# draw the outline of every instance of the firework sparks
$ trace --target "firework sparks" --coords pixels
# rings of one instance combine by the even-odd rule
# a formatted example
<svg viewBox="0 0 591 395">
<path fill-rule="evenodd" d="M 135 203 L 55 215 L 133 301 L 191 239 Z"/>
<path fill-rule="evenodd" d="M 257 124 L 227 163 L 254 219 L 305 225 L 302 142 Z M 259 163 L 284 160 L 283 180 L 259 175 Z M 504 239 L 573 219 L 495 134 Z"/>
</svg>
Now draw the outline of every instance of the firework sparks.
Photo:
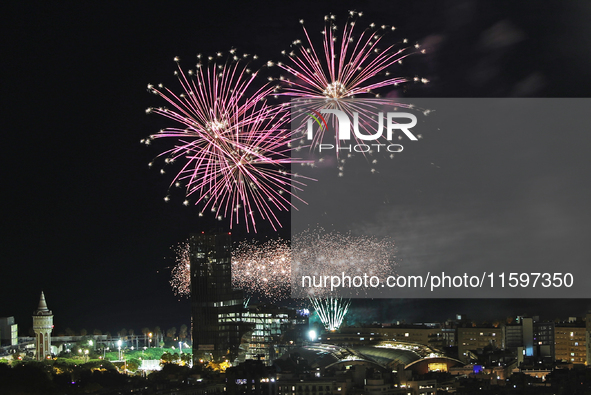
<svg viewBox="0 0 591 395">
<path fill-rule="evenodd" d="M 317 298 L 309 297 L 310 301 L 326 330 L 330 331 L 334 331 L 340 328 L 347 313 L 350 306 L 351 300 L 349 299 L 345 299 L 332 297 L 326 298 Z"/>
<path fill-rule="evenodd" d="M 304 271 L 312 272 L 317 276 L 341 275 L 356 276 L 364 273 L 377 276 L 386 276 L 392 273 L 395 248 L 393 241 L 387 238 L 381 239 L 365 236 L 354 236 L 337 232 L 327 233 L 321 228 L 301 232 L 292 238 L 293 248 L 284 240 L 272 240 L 262 244 L 244 242 L 234 251 L 232 261 L 232 281 L 234 287 L 245 289 L 249 294 L 258 293 L 275 302 L 288 297 L 292 288 L 292 280 L 299 284 Z M 350 305 L 350 299 L 335 297 L 330 293 L 330 288 L 312 288 L 310 292 L 302 296 L 307 297 L 327 330 L 336 330 L 341 325 Z"/>
<path fill-rule="evenodd" d="M 299 191 L 304 184 L 292 178 L 286 167 L 299 161 L 290 157 L 291 132 L 285 127 L 287 116 L 282 107 L 270 107 L 264 99 L 274 89 L 268 84 L 256 89 L 254 79 L 257 73 L 251 71 L 232 50 L 233 60 L 218 64 L 213 58 L 208 65 L 198 63 L 196 69 L 185 73 L 179 65 L 176 73 L 183 93 L 178 95 L 162 85 L 148 85 L 148 90 L 164 99 L 170 107 L 150 108 L 146 112 L 158 114 L 176 122 L 178 126 L 164 129 L 142 141 L 148 145 L 154 139 L 163 138 L 175 140 L 174 147 L 163 152 L 166 163 L 182 162 L 181 169 L 173 178 L 171 185 L 185 186 L 187 196 L 197 196 L 196 203 L 204 211 L 209 208 L 218 219 L 230 218 L 230 226 L 243 220 L 248 230 L 252 227 L 256 233 L 255 215 L 271 223 L 274 229 L 281 225 L 275 212 L 288 210 L 292 206 L 290 196 L 301 201 L 291 190 Z M 183 204 L 188 205 L 189 201 L 185 200 Z"/>
<path fill-rule="evenodd" d="M 315 276 L 328 276 L 336 274 L 348 276 L 355 276 L 365 274 L 385 277 L 393 271 L 394 243 L 389 238 L 379 239 L 374 237 L 356 236 L 336 232 L 328 233 L 321 228 L 308 230 L 293 237 L 293 252 L 288 242 L 284 240 L 271 240 L 264 243 L 252 242 L 242 242 L 232 253 L 232 287 L 243 289 L 249 294 L 259 294 L 274 302 L 289 298 L 293 280 L 300 284 L 302 272 L 313 272 Z M 345 299 L 331 295 L 330 288 L 319 288 L 308 289 L 307 297 L 327 330 L 337 330 L 342 323 L 350 306 L 350 299 Z M 181 243 L 176 249 L 176 265 L 171 272 L 172 278 L 170 282 L 176 295 L 186 297 L 190 296 L 190 264 L 188 243 Z"/>
<path fill-rule="evenodd" d="M 277 301 L 289 297 L 291 276 L 291 250 L 287 241 L 279 239 L 263 243 L 251 242 L 243 242 L 232 252 L 232 287 L 245 290 L 250 295 L 255 293 L 266 297 L 271 301 Z M 188 243 L 181 243 L 175 249 L 177 265 L 172 269 L 170 283 L 176 295 L 186 297 L 190 296 L 191 291 L 190 282 L 190 259 Z M 247 306 L 250 296 L 244 301 Z"/>
<path fill-rule="evenodd" d="M 396 28 L 388 26 L 377 27 L 373 24 L 358 36 L 353 35 L 356 19 L 361 13 L 351 12 L 350 17 L 345 24 L 341 35 L 337 34 L 338 28 L 335 22 L 335 15 L 325 16 L 326 23 L 323 32 L 322 52 L 314 46 L 307 29 L 303 27 L 306 41 L 297 40 L 293 42 L 294 51 L 284 53 L 290 59 L 290 64 L 278 63 L 279 67 L 288 72 L 291 78 L 282 78 L 286 84 L 283 95 L 301 98 L 336 100 L 372 93 L 373 90 L 387 86 L 395 86 L 408 80 L 403 77 L 390 76 L 388 69 L 412 53 L 407 46 L 396 50 L 394 44 L 381 50 L 380 45 L 386 32 Z M 404 39 L 403 44 L 408 42 Z"/>
<path fill-rule="evenodd" d="M 384 37 L 387 32 L 395 30 L 393 26 L 370 24 L 368 28 L 356 36 L 354 28 L 361 13 L 352 10 L 339 35 L 340 27 L 336 24 L 334 15 L 326 15 L 321 49 L 315 46 L 307 29 L 303 26 L 305 40 L 293 40 L 291 51 L 282 51 L 289 60 L 276 63 L 288 75 L 280 77 L 281 85 L 275 89 L 277 94 L 307 100 L 299 105 L 299 112 L 304 114 L 322 109 L 335 109 L 344 111 L 352 117 L 357 112 L 360 129 L 369 132 L 368 125 L 375 125 L 375 109 L 383 105 L 392 105 L 391 101 L 378 99 L 380 95 L 375 92 L 381 88 L 398 85 L 411 80 L 426 83 L 427 79 L 416 77 L 411 79 L 392 75 L 390 69 L 399 64 L 408 56 L 417 53 L 425 53 L 418 45 L 410 46 L 405 38 L 400 44 L 384 45 Z M 324 141 L 327 125 L 322 125 L 314 138 L 310 147 L 314 148 Z M 339 145 L 337 122 L 333 120 L 335 144 Z M 394 107 L 409 107 L 403 104 L 394 104 Z M 366 98 L 362 100 L 349 100 L 353 98 Z M 356 135 L 355 140 L 360 141 Z"/>
<path fill-rule="evenodd" d="M 173 289 L 174 294 L 179 297 L 189 297 L 191 293 L 190 268 L 190 247 L 188 242 L 184 242 L 175 247 L 174 250 L 176 254 L 175 261 L 176 259 L 176 264 L 171 271 L 171 278 L 170 283 Z"/>
<path fill-rule="evenodd" d="M 292 241 L 292 275 L 297 284 L 301 284 L 301 275 L 307 275 L 321 277 L 335 275 L 352 277 L 366 274 L 369 276 L 386 277 L 392 273 L 394 268 L 395 249 L 394 242 L 388 238 L 379 238 L 371 236 L 354 236 L 349 233 L 328 232 L 321 228 L 314 228 L 293 236 Z M 310 295 L 320 297 L 329 297 L 331 290 L 319 284 L 310 288 L 305 289 Z"/>
<path fill-rule="evenodd" d="M 242 242 L 233 253 L 232 262 L 232 283 L 234 287 L 243 289 L 250 294 L 260 294 L 274 302 L 288 297 L 291 289 L 291 250 L 288 243 L 284 240 L 272 240 L 262 243 Z"/>
<path fill-rule="evenodd" d="M 349 233 L 327 232 L 321 228 L 316 228 L 301 233 L 292 237 L 292 280 L 300 286 L 303 275 L 310 275 L 319 278 L 334 275 L 354 277 L 366 274 L 370 276 L 386 277 L 393 272 L 395 250 L 393 241 L 388 238 L 379 239 L 375 237 L 363 236 L 353 236 Z M 300 291 L 305 291 L 316 311 L 321 321 L 327 330 L 335 330 L 341 325 L 350 305 L 350 300 L 337 297 L 331 294 L 331 287 L 322 287 L 321 281 L 309 288 L 299 288 Z"/>
</svg>

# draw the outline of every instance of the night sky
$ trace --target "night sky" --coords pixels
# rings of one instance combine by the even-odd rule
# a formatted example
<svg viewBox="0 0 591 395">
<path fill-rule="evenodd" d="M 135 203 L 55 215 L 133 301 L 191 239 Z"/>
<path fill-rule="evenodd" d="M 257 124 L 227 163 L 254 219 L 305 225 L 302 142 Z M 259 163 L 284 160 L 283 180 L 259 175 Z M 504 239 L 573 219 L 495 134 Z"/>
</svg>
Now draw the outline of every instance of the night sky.
<svg viewBox="0 0 591 395">
<path fill-rule="evenodd" d="M 281 60 L 280 52 L 302 35 L 298 19 L 305 18 L 307 27 L 321 29 L 323 16 L 332 12 L 343 19 L 350 9 L 364 12 L 362 23 L 393 24 L 398 28 L 396 34 L 422 44 L 429 53 L 405 63 L 401 74 L 426 76 L 432 82 L 425 86 L 409 85 L 398 94 L 405 97 L 590 97 L 591 85 L 591 5 L 573 1 L 519 1 L 459 0 L 447 1 L 232 2 L 226 1 L 160 2 L 25 2 L 3 7 L 2 100 L 3 237 L 0 276 L 0 316 L 15 316 L 23 335 L 27 334 L 40 292 L 43 288 L 58 331 L 65 328 L 109 331 L 158 325 L 164 328 L 190 323 L 188 301 L 178 301 L 168 285 L 170 266 L 175 263 L 171 246 L 186 239 L 189 234 L 221 225 L 210 218 L 198 218 L 196 208 L 183 206 L 180 192 L 164 202 L 172 174 L 159 175 L 159 167 L 149 168 L 148 164 L 159 152 L 157 147 L 140 145 L 140 140 L 167 125 L 164 120 L 145 114 L 145 108 L 164 104 L 145 90 L 149 82 L 175 86 L 173 57 L 180 56 L 185 67 L 193 67 L 196 53 L 210 54 L 231 49 L 258 54 L 261 59 Z M 398 300 L 359 302 L 356 313 L 363 310 L 374 319 L 413 319 L 433 321 L 464 311 L 480 319 L 482 301 L 438 301 Z M 549 306 L 548 316 L 582 315 L 591 304 L 588 300 L 571 300 L 568 312 L 557 303 L 525 301 L 515 303 L 487 301 L 491 314 L 507 315 L 517 313 L 546 314 L 535 307 Z M 277 237 L 271 229 L 262 225 L 256 238 Z M 232 230 L 236 241 L 250 236 L 241 229 Z M 279 234 L 288 238 L 288 225 Z"/>
</svg>

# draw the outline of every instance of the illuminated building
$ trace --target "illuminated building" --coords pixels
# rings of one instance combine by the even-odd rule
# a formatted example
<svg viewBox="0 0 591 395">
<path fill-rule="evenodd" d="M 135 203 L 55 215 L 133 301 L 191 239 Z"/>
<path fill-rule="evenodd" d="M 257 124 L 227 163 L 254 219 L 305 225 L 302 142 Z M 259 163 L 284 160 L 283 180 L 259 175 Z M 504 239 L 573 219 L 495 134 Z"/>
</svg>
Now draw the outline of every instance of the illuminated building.
<svg viewBox="0 0 591 395">
<path fill-rule="evenodd" d="M 241 338 L 247 329 L 241 321 L 241 316 L 243 309 L 243 292 L 238 290 L 233 290 L 231 283 L 231 235 L 227 233 L 219 233 L 207 234 L 206 233 L 191 235 L 189 239 L 191 271 L 191 294 L 193 357 L 196 360 L 201 359 L 219 361 L 227 360 L 232 361 L 239 355 Z"/>
<path fill-rule="evenodd" d="M 555 325 L 555 348 L 556 360 L 576 364 L 586 364 L 587 360 L 587 350 L 586 343 L 587 331 L 585 326 L 581 323 L 563 323 Z"/>
<path fill-rule="evenodd" d="M 432 395 L 437 393 L 437 380 L 421 380 L 419 381 L 409 381 L 408 386 L 411 391 L 410 393 L 413 395 Z"/>
<path fill-rule="evenodd" d="M 489 327 L 461 327 L 457 329 L 458 356 L 460 360 L 469 361 L 469 352 L 490 346 L 494 349 L 499 348 L 504 348 L 504 327 L 499 328 Z"/>
<path fill-rule="evenodd" d="M 591 364 L 591 312 L 588 312 L 586 316 L 586 345 L 587 349 L 586 354 L 586 363 L 587 365 Z"/>
<path fill-rule="evenodd" d="M 260 360 L 265 362 L 265 364 L 270 364 L 275 358 L 279 356 L 279 339 L 286 326 L 291 324 L 290 315 L 288 309 L 271 308 L 267 307 L 251 306 L 248 310 L 242 313 L 241 321 L 245 324 L 250 325 L 251 329 L 246 336 L 248 344 L 244 358 L 246 360 Z"/>
<path fill-rule="evenodd" d="M 51 333 L 53 329 L 53 316 L 52 311 L 49 310 L 46 303 L 45 297 L 43 292 L 41 292 L 38 308 L 33 314 L 33 329 L 36 336 L 36 340 L 35 344 L 36 348 L 36 360 L 38 361 L 43 360 L 49 356 L 51 356 Z"/>
<path fill-rule="evenodd" d="M 274 368 L 267 366 L 261 361 L 248 360 L 226 370 L 227 394 L 264 395 L 273 395 L 277 394 L 276 383 L 276 372 Z"/>
<path fill-rule="evenodd" d="M 534 322 L 533 326 L 534 334 L 533 332 L 534 355 L 541 357 L 549 357 L 552 362 L 556 359 L 555 352 L 555 322 Z"/>
<path fill-rule="evenodd" d="M 0 320 L 0 338 L 1 340 L 0 345 L 7 345 L 14 346 L 18 344 L 18 326 L 15 322 L 15 317 L 2 317 Z"/>
<path fill-rule="evenodd" d="M 362 345 L 374 343 L 380 341 L 399 341 L 420 344 L 440 348 L 446 346 L 441 326 L 413 325 L 395 325 L 393 326 L 355 327 L 345 327 L 334 333 L 326 333 L 322 340 L 332 344 L 343 345 Z"/>
<path fill-rule="evenodd" d="M 333 381 L 323 380 L 308 380 L 283 381 L 279 382 L 277 394 L 282 395 L 331 395 L 334 393 L 341 393 L 340 389 L 335 388 Z"/>
<path fill-rule="evenodd" d="M 554 322 L 540 322 L 538 316 L 532 317 L 518 317 L 516 324 L 507 325 L 505 328 L 505 346 L 510 349 L 518 355 L 518 361 L 523 363 L 523 358 L 528 357 L 534 357 L 540 360 L 546 357 L 551 361 L 555 361 L 555 341 L 554 337 L 555 333 L 555 326 Z"/>
</svg>

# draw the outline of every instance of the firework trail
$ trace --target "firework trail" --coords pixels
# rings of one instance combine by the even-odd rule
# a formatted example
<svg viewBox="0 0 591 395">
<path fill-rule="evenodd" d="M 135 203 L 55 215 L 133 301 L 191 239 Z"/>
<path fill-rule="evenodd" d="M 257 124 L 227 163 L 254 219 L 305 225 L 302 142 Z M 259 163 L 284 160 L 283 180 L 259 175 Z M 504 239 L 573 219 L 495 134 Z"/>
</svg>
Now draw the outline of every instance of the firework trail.
<svg viewBox="0 0 591 395">
<path fill-rule="evenodd" d="M 178 126 L 166 128 L 142 141 L 149 145 L 152 140 L 162 138 L 174 141 L 174 147 L 166 150 L 158 156 L 165 156 L 165 163 L 182 162 L 180 171 L 173 177 L 172 184 L 185 187 L 187 196 L 197 196 L 195 204 L 214 212 L 218 219 L 229 218 L 230 226 L 243 220 L 248 231 L 252 228 L 256 232 L 255 215 L 271 223 L 274 229 L 281 225 L 275 212 L 288 210 L 292 206 L 290 196 L 301 201 L 291 190 L 299 191 L 304 184 L 293 179 L 287 169 L 290 164 L 301 162 L 290 157 L 292 134 L 286 127 L 287 117 L 283 107 L 270 107 L 264 99 L 274 88 L 268 84 L 256 88 L 254 81 L 256 74 L 231 50 L 232 59 L 220 64 L 211 57 L 207 65 L 198 63 L 196 68 L 185 73 L 179 65 L 175 73 L 181 86 L 182 93 L 178 95 L 162 85 L 148 85 L 148 90 L 164 99 L 169 107 L 149 108 L 147 112 L 161 115 L 175 122 Z M 184 204 L 189 205 L 189 200 L 185 200 Z"/>
<path fill-rule="evenodd" d="M 301 280 L 303 275 L 310 275 L 319 278 L 334 275 L 354 277 L 366 274 L 370 276 L 386 277 L 393 272 L 395 247 L 393 241 L 388 238 L 379 239 L 375 237 L 363 236 L 353 236 L 349 233 L 327 232 L 322 228 L 310 229 L 292 237 L 292 283 L 297 285 L 299 292 L 306 295 L 310 300 L 326 330 L 336 330 L 341 325 L 350 305 L 350 299 L 343 299 L 332 294 L 330 287 L 315 286 L 308 288 L 300 288 Z"/>
<path fill-rule="evenodd" d="M 310 297 L 310 301 L 318 315 L 326 330 L 333 331 L 339 329 L 347 313 L 351 303 L 351 299 L 345 299 L 336 297 L 320 298 L 314 298 Z"/>
<path fill-rule="evenodd" d="M 389 69 L 402 62 L 404 58 L 415 53 L 424 53 L 417 43 L 413 48 L 405 38 L 400 44 L 382 46 L 386 32 L 395 30 L 394 26 L 370 24 L 368 28 L 358 35 L 354 34 L 357 18 L 362 16 L 361 12 L 350 11 L 350 15 L 343 27 L 342 34 L 338 34 L 339 26 L 335 23 L 336 17 L 332 15 L 325 16 L 325 26 L 322 32 L 323 37 L 321 48 L 315 46 L 307 29 L 303 27 L 306 40 L 293 40 L 291 52 L 283 51 L 288 60 L 276 64 L 288 74 L 280 77 L 282 84 L 276 91 L 277 94 L 307 100 L 297 105 L 295 112 L 304 114 L 324 109 L 339 109 L 351 115 L 356 112 L 359 114 L 358 122 L 362 130 L 367 130 L 369 125 L 375 125 L 374 115 L 376 106 L 392 104 L 391 100 L 349 100 L 360 97 L 380 97 L 374 91 L 390 86 L 396 86 L 410 80 L 404 77 L 392 76 Z M 323 142 L 326 125 L 313 137 L 312 148 Z M 415 77 L 413 81 L 427 83 L 427 79 Z M 394 107 L 409 107 L 403 104 L 394 104 Z M 339 144 L 338 136 L 335 132 L 335 144 Z"/>
<path fill-rule="evenodd" d="M 174 248 L 176 255 L 175 260 L 176 264 L 171 271 L 171 278 L 170 283 L 173 289 L 174 294 L 179 297 L 189 297 L 191 293 L 190 270 L 190 247 L 188 242 L 182 242 Z"/>
<path fill-rule="evenodd" d="M 287 241 L 280 239 L 278 240 L 271 240 L 264 243 L 250 242 L 242 242 L 232 254 L 232 283 L 234 288 L 241 288 L 251 295 L 255 293 L 262 295 L 273 302 L 289 297 L 291 288 L 291 250 Z"/>
</svg>

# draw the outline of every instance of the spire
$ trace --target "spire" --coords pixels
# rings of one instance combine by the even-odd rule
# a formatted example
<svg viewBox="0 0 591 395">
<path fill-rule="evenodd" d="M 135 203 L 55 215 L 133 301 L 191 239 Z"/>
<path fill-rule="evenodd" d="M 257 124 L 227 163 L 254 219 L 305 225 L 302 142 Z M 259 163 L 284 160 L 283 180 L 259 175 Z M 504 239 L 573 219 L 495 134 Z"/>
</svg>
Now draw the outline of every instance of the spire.
<svg viewBox="0 0 591 395">
<path fill-rule="evenodd" d="M 38 306 L 38 310 L 43 311 L 48 309 L 45 298 L 44 293 L 42 290 L 40 297 L 39 305 Z"/>
<path fill-rule="evenodd" d="M 52 312 L 48 309 L 44 294 L 42 290 L 40 297 L 38 308 L 34 313 L 36 315 L 52 315 Z"/>
</svg>

